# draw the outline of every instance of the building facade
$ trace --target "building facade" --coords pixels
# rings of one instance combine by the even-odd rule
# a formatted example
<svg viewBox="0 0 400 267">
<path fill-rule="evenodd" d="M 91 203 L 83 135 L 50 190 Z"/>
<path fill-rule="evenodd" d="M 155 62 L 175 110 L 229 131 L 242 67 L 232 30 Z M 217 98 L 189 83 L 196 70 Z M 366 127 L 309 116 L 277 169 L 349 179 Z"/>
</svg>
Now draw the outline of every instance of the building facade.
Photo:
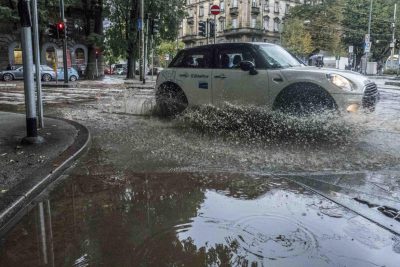
<svg viewBox="0 0 400 267">
<path fill-rule="evenodd" d="M 304 0 L 187 0 L 186 6 L 187 12 L 187 16 L 183 21 L 180 34 L 180 40 L 184 42 L 187 47 L 191 47 L 214 42 L 214 38 L 209 38 L 198 36 L 198 25 L 200 21 L 215 20 L 216 26 L 216 43 L 233 42 L 263 42 L 280 43 L 283 22 L 291 7 L 304 2 Z M 210 13 L 210 9 L 212 5 L 219 5 L 221 10 L 220 14 L 215 16 Z"/>
<path fill-rule="evenodd" d="M 67 55 L 68 65 L 73 67 L 80 71 L 85 70 L 88 62 L 88 49 L 85 38 L 85 22 L 82 8 L 76 8 L 70 7 L 66 9 L 67 27 L 70 34 L 67 40 Z M 22 65 L 21 29 L 19 20 L 6 20 L 2 19 L 0 22 L 0 70 L 13 66 L 17 67 Z M 62 40 L 49 38 L 44 28 L 42 28 L 40 32 L 40 58 L 41 64 L 53 67 L 56 62 L 59 67 L 62 65 Z M 58 6 L 49 6 L 48 8 L 57 14 Z M 10 1 L 0 0 L 0 4 L 8 6 Z M 15 10 L 17 6 L 10 6 L 10 10 Z M 53 20 L 48 23 L 55 23 L 59 21 Z"/>
</svg>

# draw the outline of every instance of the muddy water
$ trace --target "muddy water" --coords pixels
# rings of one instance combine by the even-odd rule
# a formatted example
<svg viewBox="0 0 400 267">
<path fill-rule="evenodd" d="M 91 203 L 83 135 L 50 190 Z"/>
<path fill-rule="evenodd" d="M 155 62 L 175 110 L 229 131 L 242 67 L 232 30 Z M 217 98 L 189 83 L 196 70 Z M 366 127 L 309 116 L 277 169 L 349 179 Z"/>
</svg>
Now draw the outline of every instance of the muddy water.
<svg viewBox="0 0 400 267">
<path fill-rule="evenodd" d="M 310 192 L 287 180 L 270 177 L 248 176 L 237 174 L 223 174 L 213 175 L 189 173 L 138 173 L 118 170 L 112 165 L 107 164 L 97 165 L 104 155 L 92 149 L 91 155 L 75 169 L 67 181 L 52 193 L 49 199 L 39 203 L 21 223 L 3 240 L 0 256 L 0 266 L 269 266 L 391 266 L 397 266 L 400 259 L 400 238 L 349 211 Z"/>
</svg>

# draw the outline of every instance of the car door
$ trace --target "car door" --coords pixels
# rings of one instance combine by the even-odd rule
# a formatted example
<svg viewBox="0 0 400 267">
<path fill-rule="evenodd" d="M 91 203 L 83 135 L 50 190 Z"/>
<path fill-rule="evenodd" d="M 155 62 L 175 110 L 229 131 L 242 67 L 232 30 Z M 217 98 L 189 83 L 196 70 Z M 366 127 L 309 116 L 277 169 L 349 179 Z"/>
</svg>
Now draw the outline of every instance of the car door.
<svg viewBox="0 0 400 267">
<path fill-rule="evenodd" d="M 223 104 L 225 102 L 242 105 L 265 105 L 268 101 L 268 74 L 266 68 L 262 67 L 261 66 L 258 61 L 256 51 L 252 49 L 250 45 L 246 44 L 224 44 L 217 48 L 215 60 L 215 68 L 212 75 L 213 95 L 214 104 L 219 105 Z M 257 75 L 251 75 L 249 71 L 244 71 L 240 69 L 239 64 L 242 61 L 251 61 L 256 65 Z"/>
<path fill-rule="evenodd" d="M 21 67 L 19 68 L 14 71 L 13 70 L 14 78 L 17 79 L 23 79 L 23 67 Z"/>
<path fill-rule="evenodd" d="M 211 77 L 212 71 L 212 59 L 213 49 L 210 47 L 199 47 L 201 48 L 190 49 L 182 51 L 174 61 L 171 71 L 162 72 L 166 75 L 175 76 L 173 79 L 183 90 L 188 100 L 189 105 L 193 105 L 210 104 L 212 101 L 212 81 Z"/>
</svg>

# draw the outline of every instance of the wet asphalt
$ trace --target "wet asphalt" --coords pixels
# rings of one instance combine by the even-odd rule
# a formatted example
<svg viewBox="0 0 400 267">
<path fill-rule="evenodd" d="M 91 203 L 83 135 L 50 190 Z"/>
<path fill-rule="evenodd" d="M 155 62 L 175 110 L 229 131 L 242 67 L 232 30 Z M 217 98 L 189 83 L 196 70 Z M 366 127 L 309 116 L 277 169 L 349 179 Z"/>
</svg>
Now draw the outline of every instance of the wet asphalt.
<svg viewBox="0 0 400 267">
<path fill-rule="evenodd" d="M 318 117 L 306 121 L 292 118 L 281 118 L 264 110 L 227 106 L 222 110 L 212 107 L 190 110 L 179 118 L 166 120 L 151 114 L 154 101 L 152 90 L 122 90 L 97 93 L 94 101 L 51 105 L 45 113 L 79 121 L 89 127 L 93 137 L 91 149 L 63 178 L 61 182 L 45 194 L 15 228 L 2 241 L 0 252 L 0 266 L 283 266 L 397 266 L 400 259 L 400 165 L 400 120 L 399 116 L 400 92 L 394 88 L 382 88 L 382 100 L 373 114 L 339 117 Z M 267 124 L 269 128 L 258 127 Z"/>
</svg>

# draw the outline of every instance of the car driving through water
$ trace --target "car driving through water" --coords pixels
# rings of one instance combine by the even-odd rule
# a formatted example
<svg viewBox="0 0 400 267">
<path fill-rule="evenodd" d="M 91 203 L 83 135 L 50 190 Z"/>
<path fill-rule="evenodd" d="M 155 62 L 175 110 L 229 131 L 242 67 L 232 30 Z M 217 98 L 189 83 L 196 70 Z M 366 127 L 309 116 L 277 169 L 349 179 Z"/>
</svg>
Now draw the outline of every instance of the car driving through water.
<svg viewBox="0 0 400 267">
<path fill-rule="evenodd" d="M 157 79 L 156 103 L 159 109 L 164 115 L 173 115 L 183 111 L 188 106 L 210 104 L 218 106 L 226 102 L 239 105 L 252 105 L 263 106 L 269 109 L 296 114 L 305 114 L 316 113 L 328 110 L 343 112 L 355 112 L 361 109 L 373 111 L 379 99 L 379 94 L 376 84 L 364 76 L 354 72 L 306 66 L 283 48 L 275 44 L 263 43 L 225 43 L 185 49 L 179 52 L 167 68 L 161 72 Z"/>
</svg>

